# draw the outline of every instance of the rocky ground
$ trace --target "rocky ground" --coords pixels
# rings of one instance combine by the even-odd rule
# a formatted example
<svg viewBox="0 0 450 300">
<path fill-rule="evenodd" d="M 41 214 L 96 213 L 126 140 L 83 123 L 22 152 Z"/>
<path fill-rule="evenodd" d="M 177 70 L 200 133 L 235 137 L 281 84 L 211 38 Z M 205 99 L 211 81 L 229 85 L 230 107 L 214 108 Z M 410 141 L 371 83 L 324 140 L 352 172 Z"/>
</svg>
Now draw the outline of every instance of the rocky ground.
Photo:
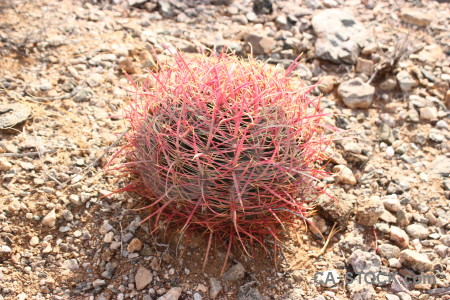
<svg viewBox="0 0 450 300">
<path fill-rule="evenodd" d="M 232 0 L 180 0 L 46 1 L 0 0 L 0 299 L 314 299 L 450 299 L 450 184 L 449 117 L 450 97 L 450 5 L 448 1 L 306 0 Z M 338 202 L 325 198 L 319 200 L 314 222 L 329 242 L 324 254 L 318 255 L 325 242 L 314 232 L 303 230 L 291 233 L 277 258 L 257 253 L 254 259 L 236 255 L 228 264 L 226 274 L 219 276 L 224 253 L 220 247 L 212 251 L 207 268 L 201 272 L 206 243 L 201 236 L 180 240 L 176 234 L 152 237 L 146 224 L 140 226 L 141 212 L 130 210 L 139 204 L 133 195 L 109 193 L 126 183 L 127 179 L 104 169 L 127 125 L 118 116 L 132 95 L 120 87 L 129 85 L 125 72 L 138 82 L 145 78 L 147 68 L 156 69 L 153 48 L 161 61 L 170 60 L 163 45 L 189 53 L 198 53 L 205 49 L 228 47 L 244 57 L 251 51 L 258 57 L 286 68 L 300 53 L 304 61 L 296 71 L 308 85 L 322 81 L 312 94 L 323 94 L 324 109 L 336 115 L 327 122 L 352 132 L 351 137 L 336 142 L 329 176 L 323 180 Z M 396 272 L 396 281 L 384 283 L 349 283 L 342 279 L 321 284 L 314 283 L 313 277 L 318 271 L 341 275 L 348 272 Z M 436 279 L 435 284 L 406 282 L 407 275 L 432 274 Z M 335 222 L 341 231 L 333 235 Z"/>
</svg>

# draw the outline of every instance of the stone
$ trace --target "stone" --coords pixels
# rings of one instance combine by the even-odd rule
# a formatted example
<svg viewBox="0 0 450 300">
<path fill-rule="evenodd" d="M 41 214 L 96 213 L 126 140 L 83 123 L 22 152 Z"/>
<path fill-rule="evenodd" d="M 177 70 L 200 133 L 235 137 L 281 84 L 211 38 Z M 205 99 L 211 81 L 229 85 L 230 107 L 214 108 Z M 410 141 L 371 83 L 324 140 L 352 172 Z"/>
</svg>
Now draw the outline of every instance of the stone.
<svg viewBox="0 0 450 300">
<path fill-rule="evenodd" d="M 73 98 L 74 101 L 77 102 L 85 102 L 90 100 L 93 96 L 93 92 L 91 90 L 84 88 L 80 87 L 76 87 L 78 88 L 74 89 L 75 94 Z"/>
<path fill-rule="evenodd" d="M 336 80 L 334 76 L 324 76 L 320 82 L 318 87 L 321 92 L 325 94 L 332 92 L 336 83 Z"/>
<path fill-rule="evenodd" d="M 372 102 L 375 91 L 375 88 L 369 84 L 365 83 L 362 79 L 358 77 L 344 82 L 339 85 L 338 89 L 338 93 L 341 98 L 346 106 L 350 108 L 369 108 Z"/>
<path fill-rule="evenodd" d="M 257 14 L 272 14 L 273 12 L 273 5 L 272 0 L 253 0 L 253 11 Z"/>
<path fill-rule="evenodd" d="M 418 59 L 423 62 L 430 63 L 428 64 L 433 64 L 441 60 L 444 56 L 444 52 L 441 46 L 440 46 L 436 44 L 432 44 L 424 47 L 418 54 Z"/>
<path fill-rule="evenodd" d="M 178 300 L 180 297 L 182 292 L 182 288 L 180 287 L 173 287 L 165 294 L 161 297 L 158 298 L 158 300 Z"/>
<path fill-rule="evenodd" d="M 202 297 L 200 293 L 194 293 L 193 298 L 193 300 L 202 300 Z"/>
<path fill-rule="evenodd" d="M 436 120 L 438 115 L 436 107 L 432 106 L 426 106 L 428 107 L 423 107 L 419 109 L 420 119 L 427 121 L 431 121 Z"/>
<path fill-rule="evenodd" d="M 27 120 L 28 120 L 31 115 L 31 110 L 28 106 L 18 103 L 12 104 L 6 104 L 0 105 L 0 130 L 3 130 L 7 132 L 14 132 L 10 129 L 17 126 L 23 124 Z"/>
<path fill-rule="evenodd" d="M 398 73 L 397 72 L 396 78 L 399 86 L 403 93 L 404 92 L 408 92 L 410 91 L 417 86 L 419 85 L 409 73 L 408 71 L 404 70 L 403 70 Z"/>
<path fill-rule="evenodd" d="M 317 210 L 319 214 L 327 219 L 338 223 L 341 228 L 345 228 L 348 224 L 350 215 L 353 211 L 352 205 L 345 193 L 340 193 L 342 194 L 336 195 L 336 199 L 324 194 L 319 197 L 317 201 Z"/>
<path fill-rule="evenodd" d="M 448 157 L 441 155 L 442 156 L 437 156 L 429 165 L 427 169 L 429 173 L 444 176 L 449 176 L 450 174 L 450 157 Z"/>
<path fill-rule="evenodd" d="M 137 73 L 137 70 L 133 63 L 129 58 L 125 57 L 119 61 L 119 69 L 128 74 L 133 74 Z"/>
<path fill-rule="evenodd" d="M 387 124 L 385 123 L 383 123 L 380 128 L 378 132 L 379 134 L 379 140 L 386 143 L 386 144 L 391 145 L 394 143 L 395 139 L 392 128 Z"/>
<path fill-rule="evenodd" d="M 379 217 L 383 214 L 384 210 L 383 204 L 378 196 L 374 196 L 364 199 L 359 205 L 356 214 L 356 223 L 366 226 L 373 226 L 378 221 Z"/>
<path fill-rule="evenodd" d="M 426 239 L 427 239 L 430 233 L 429 229 L 424 225 L 419 223 L 414 223 L 416 224 L 412 224 L 406 227 L 406 231 L 411 237 L 416 238 L 421 240 Z"/>
<path fill-rule="evenodd" d="M 29 242 L 31 246 L 35 246 L 39 244 L 39 237 L 35 236 L 33 236 L 30 240 L 30 242 Z"/>
<path fill-rule="evenodd" d="M 254 284 L 255 286 L 255 282 L 249 282 L 239 287 L 237 298 L 239 300 L 261 300 L 265 299 L 263 297 L 257 288 L 253 287 Z"/>
<path fill-rule="evenodd" d="M 358 182 L 357 181 L 351 169 L 343 165 L 337 165 L 333 167 L 333 171 L 336 175 L 336 182 L 339 183 L 345 184 L 354 185 Z"/>
<path fill-rule="evenodd" d="M 245 274 L 245 270 L 242 264 L 240 263 L 238 263 L 233 266 L 226 272 L 222 275 L 222 279 L 227 280 L 225 281 L 233 282 L 239 280 L 243 278 Z"/>
<path fill-rule="evenodd" d="M 347 288 L 350 293 L 350 299 L 353 300 L 371 300 L 376 299 L 376 293 L 372 285 L 365 282 L 364 278 L 360 277 L 364 275 L 358 275 L 353 281 L 352 283 L 348 284 Z"/>
<path fill-rule="evenodd" d="M 12 167 L 12 165 L 8 160 L 6 157 L 0 157 L 0 172 L 5 172 L 9 171 Z"/>
<path fill-rule="evenodd" d="M 387 78 L 379 84 L 379 88 L 383 91 L 389 92 L 390 91 L 394 90 L 397 86 L 397 81 L 393 78 Z"/>
<path fill-rule="evenodd" d="M 211 277 L 210 276 L 209 281 L 210 286 L 209 295 L 211 299 L 215 299 L 219 294 L 222 291 L 223 287 L 220 281 L 220 280 L 217 279 L 213 277 Z"/>
<path fill-rule="evenodd" d="M 326 9 L 314 15 L 311 22 L 315 33 L 318 37 L 315 44 L 315 57 L 337 63 L 355 64 L 362 48 L 363 48 L 372 42 L 372 37 L 367 29 L 360 23 L 356 20 L 350 11 L 338 9 Z"/>
<path fill-rule="evenodd" d="M 318 282 L 317 282 L 326 287 L 330 287 L 334 286 L 339 283 L 340 280 L 339 279 L 340 277 L 336 270 L 329 270 L 321 272 L 322 274 L 316 278 Z"/>
<path fill-rule="evenodd" d="M 401 251 L 399 259 L 402 265 L 403 265 L 412 269 L 412 270 L 420 273 L 430 271 L 432 268 L 432 263 L 425 254 L 419 253 L 415 251 L 407 249 L 402 251 Z"/>
<path fill-rule="evenodd" d="M 127 250 L 129 253 L 138 252 L 142 249 L 143 245 L 143 242 L 137 238 L 133 238 L 130 242 L 127 247 Z"/>
<path fill-rule="evenodd" d="M 54 227 L 56 223 L 56 216 L 55 209 L 53 209 L 49 212 L 48 212 L 46 216 L 41 221 L 44 226 L 50 227 Z"/>
<path fill-rule="evenodd" d="M 359 57 L 357 60 L 356 67 L 356 72 L 365 74 L 369 76 L 372 75 L 373 71 L 374 65 L 373 61 Z"/>
<path fill-rule="evenodd" d="M 76 271 L 80 269 L 79 268 L 78 261 L 75 259 L 68 259 L 64 261 L 62 265 L 63 267 L 68 269 L 72 271 Z"/>
<path fill-rule="evenodd" d="M 151 272 L 147 269 L 143 267 L 139 267 L 139 268 L 135 275 L 135 280 L 136 288 L 137 290 L 141 290 L 145 288 L 153 280 L 153 276 Z"/>
<path fill-rule="evenodd" d="M 251 46 L 248 50 L 248 52 L 252 51 L 254 55 L 257 55 L 270 54 L 275 45 L 275 40 L 272 38 L 267 36 L 254 33 L 253 33 L 246 35 L 245 40 L 245 42 L 251 45 Z"/>
<path fill-rule="evenodd" d="M 444 103 L 448 110 L 449 108 L 450 110 L 450 89 L 448 89 L 445 96 L 444 101 Z"/>
<path fill-rule="evenodd" d="M 394 245 L 388 244 L 382 244 L 377 247 L 377 252 L 380 256 L 389 260 L 389 259 L 394 258 L 398 258 L 400 254 L 400 248 Z"/>
<path fill-rule="evenodd" d="M 409 24 L 418 26 L 423 27 L 425 27 L 430 24 L 431 20 L 430 16 L 422 12 L 417 10 L 407 9 L 402 9 L 400 16 L 401 19 L 405 22 Z"/>
<path fill-rule="evenodd" d="M 381 198 L 381 200 L 384 206 L 387 210 L 392 212 L 396 212 L 401 209 L 401 205 L 397 195 L 396 194 L 392 194 L 390 195 L 386 195 Z"/>
<path fill-rule="evenodd" d="M 408 246 L 409 242 L 409 238 L 406 232 L 400 228 L 395 226 L 391 226 L 390 239 L 391 240 L 397 244 L 400 248 L 405 248 Z"/>
<path fill-rule="evenodd" d="M 347 264 L 351 265 L 355 273 L 356 272 L 362 272 L 369 273 L 371 272 L 376 273 L 380 272 L 381 268 L 381 260 L 379 256 L 372 252 L 367 252 L 357 249 L 351 255 L 347 260 Z"/>
</svg>

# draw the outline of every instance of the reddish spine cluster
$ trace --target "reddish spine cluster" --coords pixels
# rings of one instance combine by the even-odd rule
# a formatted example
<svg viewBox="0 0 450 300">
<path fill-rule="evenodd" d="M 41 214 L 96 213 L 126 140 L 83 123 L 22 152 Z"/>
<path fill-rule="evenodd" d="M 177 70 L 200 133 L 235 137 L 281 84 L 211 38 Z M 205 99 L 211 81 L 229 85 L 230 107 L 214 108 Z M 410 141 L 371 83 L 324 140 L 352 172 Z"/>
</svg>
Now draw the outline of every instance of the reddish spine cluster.
<svg viewBox="0 0 450 300">
<path fill-rule="evenodd" d="M 280 71 L 269 65 L 252 59 L 244 61 L 232 55 L 221 54 L 216 56 L 187 57 L 177 52 L 174 66 L 165 66 L 157 73 L 152 73 L 154 87 L 146 85 L 136 90 L 136 98 L 126 111 L 126 118 L 131 125 L 125 148 L 127 162 L 121 167 L 134 175 L 134 182 L 122 190 L 133 191 L 148 199 L 148 204 L 145 208 L 151 211 L 145 221 L 150 221 L 153 229 L 173 224 L 182 229 L 202 230 L 210 235 L 209 242 L 214 236 L 226 243 L 229 253 L 232 246 L 239 246 L 248 253 L 248 246 L 256 242 L 263 245 L 267 238 L 277 239 L 283 226 L 291 224 L 300 216 L 307 216 L 310 202 L 322 192 L 315 184 L 316 178 L 325 172 L 317 164 L 325 159 L 324 151 L 332 138 L 324 133 L 319 98 L 306 97 L 313 87 L 305 87 L 299 79 L 289 75 L 299 63 L 295 62 L 287 71 Z"/>
</svg>

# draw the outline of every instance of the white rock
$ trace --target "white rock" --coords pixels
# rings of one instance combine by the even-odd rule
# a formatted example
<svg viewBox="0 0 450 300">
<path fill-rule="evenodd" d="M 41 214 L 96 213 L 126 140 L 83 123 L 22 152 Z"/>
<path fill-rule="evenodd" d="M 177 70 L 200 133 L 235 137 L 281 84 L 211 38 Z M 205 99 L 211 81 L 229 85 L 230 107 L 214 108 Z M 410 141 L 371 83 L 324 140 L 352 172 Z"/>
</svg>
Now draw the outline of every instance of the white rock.
<svg viewBox="0 0 450 300">
<path fill-rule="evenodd" d="M 181 287 L 173 287 L 165 294 L 161 297 L 157 299 L 159 300 L 178 300 L 181 295 L 182 289 Z"/>
<path fill-rule="evenodd" d="M 412 250 L 406 249 L 407 250 L 403 250 L 400 254 L 400 260 L 401 264 L 412 269 L 413 270 L 420 273 L 430 271 L 432 268 L 432 263 L 425 254 L 422 254 Z"/>
<path fill-rule="evenodd" d="M 409 242 L 409 238 L 406 232 L 400 228 L 395 226 L 391 226 L 391 228 L 390 239 L 402 248 L 406 248 L 408 246 Z"/>
<path fill-rule="evenodd" d="M 336 165 L 333 169 L 333 171 L 336 175 L 336 182 L 344 184 L 354 185 L 358 182 L 357 181 L 351 169 L 343 165 Z"/>
<path fill-rule="evenodd" d="M 408 71 L 402 70 L 396 76 L 397 80 L 401 90 L 404 92 L 408 92 L 418 85 L 416 81 L 412 77 L 409 73 Z"/>
<path fill-rule="evenodd" d="M 55 209 L 53 209 L 42 219 L 42 223 L 44 226 L 53 227 L 54 227 L 56 223 L 56 216 Z"/>
</svg>

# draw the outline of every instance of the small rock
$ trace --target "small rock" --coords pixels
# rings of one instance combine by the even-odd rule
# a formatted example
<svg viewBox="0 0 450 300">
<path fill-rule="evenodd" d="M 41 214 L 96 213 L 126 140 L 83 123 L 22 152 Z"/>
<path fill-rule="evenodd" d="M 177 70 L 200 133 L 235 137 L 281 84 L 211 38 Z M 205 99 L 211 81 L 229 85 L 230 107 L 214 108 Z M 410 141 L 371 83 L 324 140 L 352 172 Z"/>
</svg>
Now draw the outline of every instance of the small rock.
<svg viewBox="0 0 450 300">
<path fill-rule="evenodd" d="M 249 51 L 247 52 L 253 51 L 253 54 L 256 55 L 270 54 L 275 45 L 275 41 L 273 38 L 262 35 L 261 35 L 254 33 L 250 33 L 252 34 L 248 34 L 245 38 L 245 42 L 251 44 L 251 48 L 247 50 Z"/>
<path fill-rule="evenodd" d="M 379 86 L 381 90 L 388 92 L 393 90 L 395 89 L 397 85 L 397 81 L 395 79 L 391 78 L 388 78 L 381 82 Z"/>
<path fill-rule="evenodd" d="M 378 196 L 373 196 L 367 199 L 366 199 L 360 203 L 358 209 L 356 213 L 356 222 L 362 225 L 367 226 L 373 226 L 378 221 L 379 217 L 383 214 L 384 210 L 383 204 Z"/>
<path fill-rule="evenodd" d="M 437 111 L 436 107 L 432 106 L 433 107 L 428 106 L 426 107 L 424 107 L 420 108 L 419 113 L 420 113 L 420 117 L 422 120 L 431 121 L 436 120 L 437 118 Z"/>
<path fill-rule="evenodd" d="M 210 287 L 209 294 L 211 299 L 215 299 L 219 294 L 222 291 L 223 287 L 220 281 L 220 280 L 217 279 L 213 277 L 210 277 L 209 279 Z"/>
<path fill-rule="evenodd" d="M 439 45 L 435 44 L 431 44 L 424 47 L 418 54 L 418 59 L 421 61 L 432 64 L 437 62 L 442 59 L 444 55 L 444 51 L 443 50 Z"/>
<path fill-rule="evenodd" d="M 91 90 L 84 88 L 76 88 L 76 93 L 73 99 L 76 102 L 85 102 L 90 100 L 93 96 L 93 94 Z"/>
<path fill-rule="evenodd" d="M 326 287 L 330 287 L 334 286 L 338 284 L 340 280 L 339 279 L 340 277 L 336 270 L 329 270 L 321 272 L 322 274 L 316 278 L 318 282 L 317 282 Z"/>
<path fill-rule="evenodd" d="M 127 250 L 129 253 L 138 252 L 142 249 L 143 245 L 143 242 L 137 238 L 133 238 L 130 242 L 127 247 Z"/>
<path fill-rule="evenodd" d="M 141 290 L 143 289 L 153 280 L 153 276 L 151 272 L 147 269 L 143 267 L 139 267 L 138 271 L 136 272 L 135 277 L 136 288 L 137 290 Z M 168 298 L 166 299 L 170 299 L 172 298 Z M 178 298 L 179 297 L 175 298 L 178 299 Z"/>
<path fill-rule="evenodd" d="M 403 93 L 404 92 L 408 92 L 418 85 L 416 81 L 414 79 L 409 73 L 408 71 L 402 70 L 396 76 L 399 86 Z"/>
<path fill-rule="evenodd" d="M 53 227 L 55 226 L 56 222 L 56 216 L 55 209 L 52 209 L 41 221 L 44 226 Z"/>
<path fill-rule="evenodd" d="M 399 248 L 396 246 L 389 244 L 380 244 L 377 249 L 377 253 L 382 257 L 388 259 L 388 260 L 392 258 L 398 258 L 400 254 L 400 248 Z"/>
<path fill-rule="evenodd" d="M 336 175 L 336 182 L 339 183 L 345 184 L 354 185 L 358 182 L 353 174 L 352 170 L 347 167 L 343 165 L 335 165 L 337 166 L 333 167 L 333 171 Z"/>
<path fill-rule="evenodd" d="M 365 282 L 364 278 L 360 277 L 364 275 L 358 275 L 354 280 L 354 281 L 347 286 L 348 289 L 350 293 L 350 299 L 353 300 L 369 300 L 376 299 L 376 293 L 372 285 Z"/>
<path fill-rule="evenodd" d="M 418 26 L 423 27 L 427 26 L 431 22 L 431 18 L 426 14 L 420 11 L 416 10 L 407 9 L 403 9 L 400 14 L 400 18 L 407 23 Z"/>
<path fill-rule="evenodd" d="M 79 266 L 77 260 L 75 259 L 68 259 L 63 262 L 63 267 L 64 267 L 72 271 L 76 271 L 79 270 Z"/>
<path fill-rule="evenodd" d="M 159 298 L 157 299 L 160 300 L 178 300 L 181 295 L 182 289 L 181 287 L 173 287 L 165 294 Z"/>
<path fill-rule="evenodd" d="M 194 293 L 193 298 L 193 300 L 202 300 L 202 297 L 200 293 Z"/>
<path fill-rule="evenodd" d="M 5 172 L 9 171 L 12 167 L 12 164 L 8 161 L 6 157 L 0 157 L 0 172 Z"/>
<path fill-rule="evenodd" d="M 245 274 L 245 270 L 242 264 L 240 263 L 238 263 L 233 266 L 226 272 L 222 275 L 222 279 L 232 282 L 239 280 L 243 278 Z"/>
<path fill-rule="evenodd" d="M 397 195 L 395 194 L 391 194 L 393 195 L 387 195 L 382 197 L 381 201 L 383 202 L 384 207 L 388 210 L 392 212 L 397 212 L 400 208 L 401 210 L 401 205 Z"/>
<path fill-rule="evenodd" d="M 448 176 L 450 173 L 450 157 L 448 157 L 441 155 L 443 156 L 438 156 L 429 164 L 428 168 L 428 172 L 434 174 L 438 174 L 442 176 Z"/>
<path fill-rule="evenodd" d="M 406 227 L 406 231 L 411 237 L 419 239 L 424 239 L 428 238 L 429 233 L 430 235 L 429 229 L 422 224 L 412 224 Z"/>
<path fill-rule="evenodd" d="M 14 104 L 8 104 L 0 105 L 0 130 L 10 131 L 10 129 L 21 124 L 27 120 L 31 115 L 31 109 L 27 106 L 22 104 L 16 103 Z"/>
<path fill-rule="evenodd" d="M 273 12 L 273 5 L 272 0 L 253 0 L 253 11 L 257 14 L 272 14 Z"/>
<path fill-rule="evenodd" d="M 365 74 L 369 76 L 372 75 L 373 71 L 374 65 L 373 61 L 366 59 L 360 58 L 360 56 L 357 60 L 356 68 L 356 72 Z"/>
<path fill-rule="evenodd" d="M 403 265 L 408 267 L 415 271 L 420 273 L 430 271 L 432 268 L 432 263 L 425 254 L 422 254 L 412 250 L 406 249 L 407 250 L 403 250 L 400 254 L 400 258 L 399 259 L 402 264 Z"/>
<path fill-rule="evenodd" d="M 371 272 L 376 273 L 380 272 L 381 268 L 381 260 L 379 256 L 372 252 L 367 252 L 357 249 L 352 254 L 347 260 L 347 263 L 350 264 L 355 272 L 363 272 L 367 273 Z"/>
<path fill-rule="evenodd" d="M 402 248 L 406 248 L 408 246 L 409 242 L 409 238 L 406 232 L 400 228 L 395 226 L 391 226 L 390 240 L 391 240 L 396 243 L 396 244 Z"/>
<path fill-rule="evenodd" d="M 252 286 L 256 283 L 254 282 L 250 282 L 241 286 L 238 291 L 237 298 L 239 300 L 263 300 L 263 296 L 262 296 L 257 288 L 256 288 Z"/>
<path fill-rule="evenodd" d="M 320 82 L 319 86 L 318 86 L 321 92 L 325 94 L 327 94 L 333 91 L 336 81 L 336 80 L 334 76 L 324 76 Z"/>
<path fill-rule="evenodd" d="M 338 88 L 338 93 L 342 99 L 345 105 L 350 108 L 367 108 L 371 105 L 375 91 L 374 87 L 362 81 L 362 79 L 358 77 L 347 81 L 340 84 Z"/>
<path fill-rule="evenodd" d="M 103 241 L 106 243 L 111 243 L 113 240 L 114 236 L 114 232 L 111 231 L 109 232 L 108 233 L 104 235 L 104 237 Z"/>
<path fill-rule="evenodd" d="M 33 236 L 30 240 L 30 242 L 29 242 L 31 246 L 35 246 L 39 244 L 39 238 L 37 236 Z"/>
<path fill-rule="evenodd" d="M 132 61 L 128 58 L 124 57 L 119 62 L 119 68 L 124 72 L 128 74 L 133 74 L 137 73 L 137 70 Z"/>
</svg>

